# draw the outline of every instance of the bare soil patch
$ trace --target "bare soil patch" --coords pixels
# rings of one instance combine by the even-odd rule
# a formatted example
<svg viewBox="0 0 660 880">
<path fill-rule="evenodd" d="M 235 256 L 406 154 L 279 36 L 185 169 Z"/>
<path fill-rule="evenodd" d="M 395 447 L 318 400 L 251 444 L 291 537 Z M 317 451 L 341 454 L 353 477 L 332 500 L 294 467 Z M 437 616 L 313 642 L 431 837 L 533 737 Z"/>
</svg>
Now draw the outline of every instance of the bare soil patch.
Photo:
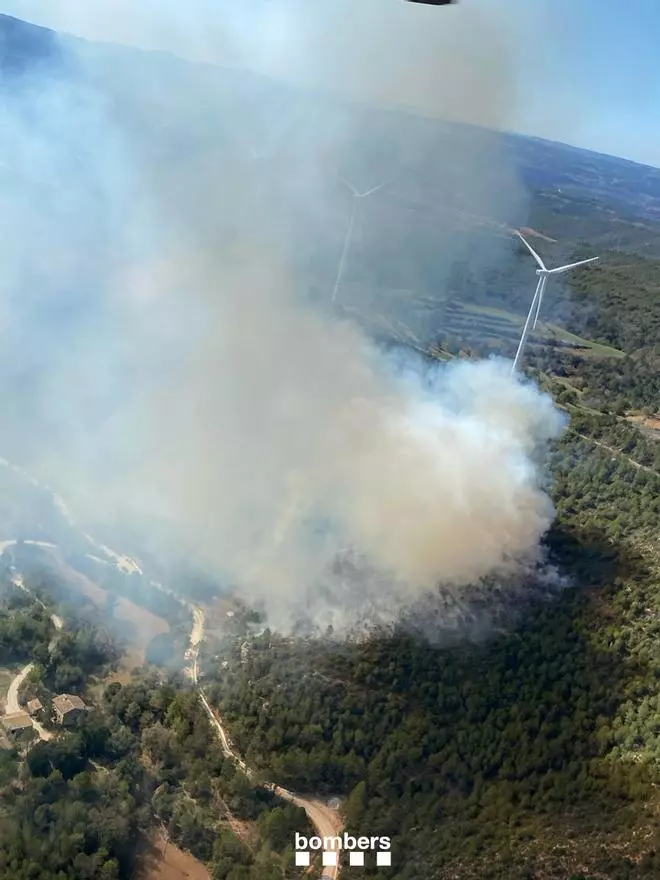
<svg viewBox="0 0 660 880">
<path fill-rule="evenodd" d="M 521 227 L 520 232 L 524 235 L 530 237 L 534 237 L 548 242 L 555 243 L 557 240 L 546 235 L 530 227 Z"/>
<path fill-rule="evenodd" d="M 170 632 L 170 627 L 167 621 L 121 596 L 118 601 L 114 611 L 114 619 L 120 623 L 121 632 L 125 632 L 131 644 L 135 649 L 134 653 L 140 657 L 139 663 L 133 665 L 140 665 L 144 662 L 146 650 L 150 642 L 155 636 Z"/>
<path fill-rule="evenodd" d="M 4 712 L 5 708 L 7 693 L 9 685 L 16 674 L 19 667 L 14 667 L 10 668 L 6 667 L 0 667 L 0 712 Z"/>
<path fill-rule="evenodd" d="M 122 659 L 122 667 L 129 670 L 142 665 L 144 661 L 147 647 L 154 636 L 169 632 L 170 628 L 167 621 L 144 608 L 135 604 L 125 597 L 114 594 L 116 601 L 112 617 L 107 621 L 128 643 L 130 647 Z M 61 572 L 71 586 L 85 596 L 100 610 L 106 611 L 108 592 L 69 565 L 63 562 L 61 566 Z"/>
<path fill-rule="evenodd" d="M 191 854 L 180 849 L 170 842 L 165 845 L 165 839 L 161 833 L 152 840 L 144 844 L 141 868 L 138 874 L 138 880 L 211 880 L 211 875 L 205 866 Z"/>
<path fill-rule="evenodd" d="M 654 439 L 660 440 L 660 418 L 640 415 L 627 416 L 627 420 L 634 424 L 636 426 L 648 436 Z"/>
</svg>

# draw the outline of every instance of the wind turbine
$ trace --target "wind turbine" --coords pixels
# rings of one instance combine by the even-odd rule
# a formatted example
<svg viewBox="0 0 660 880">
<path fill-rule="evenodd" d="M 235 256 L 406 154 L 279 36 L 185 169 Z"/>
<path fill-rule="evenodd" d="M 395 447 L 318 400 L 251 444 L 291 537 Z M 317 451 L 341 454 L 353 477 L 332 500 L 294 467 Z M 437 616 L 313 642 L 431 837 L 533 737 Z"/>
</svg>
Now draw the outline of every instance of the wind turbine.
<svg viewBox="0 0 660 880">
<path fill-rule="evenodd" d="M 357 191 L 350 183 L 343 178 L 339 177 L 340 182 L 344 184 L 351 192 L 352 196 L 352 202 L 349 222 L 339 263 L 332 294 L 331 300 L 335 301 L 341 281 L 343 276 L 345 264 L 351 241 L 354 225 L 357 203 L 358 200 L 363 199 L 376 192 L 393 182 L 394 178 L 389 179 L 365 191 L 361 192 Z"/>
<path fill-rule="evenodd" d="M 538 321 L 544 292 L 547 281 L 550 276 L 559 275 L 577 267 L 598 261 L 599 257 L 595 257 L 551 269 L 547 268 L 540 257 L 518 230 L 515 232 L 533 256 L 539 267 L 536 272 L 539 279 L 529 312 L 527 316 L 511 371 L 512 376 L 516 371 L 521 358 L 530 329 L 535 329 Z"/>
</svg>

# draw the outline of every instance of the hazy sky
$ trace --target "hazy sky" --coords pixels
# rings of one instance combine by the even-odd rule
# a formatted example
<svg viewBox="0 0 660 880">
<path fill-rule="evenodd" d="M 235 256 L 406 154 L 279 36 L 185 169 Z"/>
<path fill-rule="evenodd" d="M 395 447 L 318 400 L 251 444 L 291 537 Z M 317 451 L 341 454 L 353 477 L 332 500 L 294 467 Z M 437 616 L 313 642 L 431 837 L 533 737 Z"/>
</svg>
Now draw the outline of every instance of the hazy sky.
<svg viewBox="0 0 660 880">
<path fill-rule="evenodd" d="M 391 47 L 377 57 L 379 45 L 388 46 L 393 33 L 401 35 L 401 69 L 411 73 L 402 78 L 397 100 L 433 111 L 430 90 L 421 89 L 415 75 L 416 59 L 428 60 L 436 39 L 438 47 L 461 18 L 496 9 L 505 31 L 507 61 L 513 68 L 519 89 L 508 128 L 660 165 L 660 64 L 657 53 L 657 36 L 660 32 L 660 4 L 655 0 L 541 0 L 464 0 L 456 7 L 443 9 L 405 3 L 401 0 L 245 0 L 229 3 L 225 0 L 64 0 L 5 0 L 0 5 L 3 12 L 88 37 L 172 50 L 187 57 L 256 68 L 282 74 L 282 60 L 295 69 L 294 78 L 331 84 L 336 74 L 345 76 L 359 55 L 368 56 L 372 68 L 382 64 L 385 73 L 391 60 Z M 317 70 L 310 69 L 310 57 L 322 58 Z M 241 54 L 236 51 L 237 34 L 243 42 Z"/>
</svg>

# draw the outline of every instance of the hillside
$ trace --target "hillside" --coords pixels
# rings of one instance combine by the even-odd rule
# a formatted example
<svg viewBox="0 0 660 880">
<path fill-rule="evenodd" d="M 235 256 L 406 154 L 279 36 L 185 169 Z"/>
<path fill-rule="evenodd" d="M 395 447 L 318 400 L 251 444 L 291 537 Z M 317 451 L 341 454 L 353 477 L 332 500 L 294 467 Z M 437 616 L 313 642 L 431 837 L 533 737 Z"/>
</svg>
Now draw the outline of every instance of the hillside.
<svg viewBox="0 0 660 880">
<path fill-rule="evenodd" d="M 204 179 L 220 178 L 226 198 L 210 206 L 209 242 L 254 229 L 288 256 L 296 292 L 330 313 L 356 321 L 384 346 L 410 346 L 431 360 L 513 353 L 531 295 L 535 265 L 510 232 L 523 225 L 548 263 L 600 253 L 602 262 L 551 286 L 524 367 L 570 416 L 570 424 L 547 458 L 557 516 L 544 547 L 565 588 L 533 596 L 479 640 L 430 645 L 402 631 L 355 645 L 282 637 L 261 627 L 255 610 L 216 608 L 217 584 L 181 564 L 175 587 L 218 612 L 199 657 L 201 673 L 239 751 L 265 778 L 314 796 L 341 797 L 349 832 L 393 836 L 393 868 L 345 870 L 341 880 L 381 876 L 396 880 L 648 880 L 660 876 L 660 659 L 660 444 L 655 430 L 660 388 L 660 170 L 546 141 L 446 124 L 397 111 L 343 102 L 250 74 L 192 65 L 170 56 L 63 38 L 0 15 L 2 100 L 23 100 L 44 58 L 56 59 L 90 125 L 76 132 L 76 157 L 38 169 L 8 141 L 0 144 L 0 234 L 25 246 L 23 275 L 1 282 L 16 317 L 0 356 L 0 454 L 27 464 L 45 448 L 55 456 L 67 446 L 39 405 L 51 368 L 83 325 L 94 333 L 118 258 L 104 247 L 107 230 L 103 187 L 81 197 L 80 184 L 100 153 L 115 170 L 118 153 L 99 152 L 97 98 L 140 157 L 139 172 L 162 167 L 181 215 L 206 198 Z M 224 880 L 293 876 L 291 834 L 305 818 L 242 775 L 223 754 L 188 680 L 163 671 L 182 651 L 161 638 L 150 670 L 103 691 L 98 722 L 71 735 L 62 746 L 0 755 L 0 874 L 47 880 L 35 853 L 45 852 L 47 828 L 58 826 L 57 876 L 117 880 L 132 876 L 137 836 L 160 826 Z M 55 541 L 66 549 L 68 562 L 106 590 L 157 606 L 174 624 L 177 601 L 87 555 L 82 537 L 59 515 L 50 494 L 2 470 L 0 520 L 6 531 Z M 194 192 L 177 190 L 177 163 L 199 164 L 208 173 Z M 104 425 L 114 401 L 110 392 L 84 414 Z M 137 211 L 135 193 L 119 174 L 126 191 L 112 207 Z M 38 615 L 25 628 L 25 640 L 47 641 Z M 74 281 L 63 270 L 63 254 L 82 260 Z M 57 117 L 54 132 L 69 137 L 66 120 Z M 349 217 L 355 230 L 343 265 Z M 84 57 L 84 69 L 62 60 Z"/>
<path fill-rule="evenodd" d="M 3 14 L 0 18 L 0 69 L 4 80 L 28 72 L 45 64 L 57 63 L 61 57 L 57 35 L 52 31 Z"/>
<path fill-rule="evenodd" d="M 252 74 L 190 64 L 166 54 L 64 38 L 0 15 L 0 33 L 8 49 L 4 59 L 23 58 L 20 77 L 5 69 L 2 81 L 7 95 L 30 103 L 45 55 L 57 65 L 58 75 L 67 85 L 63 104 L 79 121 L 73 133 L 67 112 L 46 118 L 45 143 L 61 141 L 67 148 L 50 163 L 36 162 L 11 137 L 0 144 L 0 235 L 12 245 L 11 262 L 21 270 L 5 272 L 2 291 L 11 303 L 13 322 L 0 357 L 5 383 L 0 389 L 0 419 L 7 456 L 28 465 L 38 454 L 39 438 L 46 434 L 66 452 L 67 441 L 33 402 L 44 393 L 48 371 L 85 326 L 94 326 L 110 292 L 106 282 L 121 268 L 121 250 L 107 248 L 109 218 L 133 213 L 136 205 L 112 139 L 100 137 L 108 113 L 139 160 L 138 175 L 150 168 L 203 168 L 216 181 L 222 169 L 223 197 L 210 203 L 211 234 L 225 241 L 238 234 L 260 235 L 285 255 L 295 291 L 337 314 L 348 314 L 382 342 L 396 340 L 425 349 L 512 354 L 534 281 L 530 258 L 511 238 L 512 226 L 531 227 L 548 262 L 599 252 L 603 266 L 575 276 L 575 284 L 592 282 L 616 265 L 619 286 L 642 276 L 648 291 L 660 260 L 660 226 L 657 215 L 659 170 L 541 140 L 453 125 L 385 108 L 352 104 Z M 589 325 L 591 298 L 571 295 L 571 287 L 552 282 L 542 315 L 547 323 L 537 341 L 558 340 L 566 349 L 605 354 L 593 341 L 617 349 L 606 334 L 595 339 Z M 183 217 L 208 197 L 205 191 L 179 191 L 171 175 L 172 199 Z M 113 400 L 85 401 L 87 417 L 96 427 Z M 365 199 L 353 200 L 350 187 L 362 192 L 383 185 Z M 113 179 L 97 179 L 99 169 L 112 169 Z M 353 210 L 353 230 L 342 259 Z M 16 425 L 33 426 L 27 437 Z"/>
<path fill-rule="evenodd" d="M 336 306 L 357 310 L 368 321 L 403 322 L 424 346 L 447 330 L 446 303 L 471 302 L 524 315 L 534 279 L 529 260 L 509 235 L 512 226 L 526 226 L 543 236 L 537 240 L 550 261 L 569 259 L 578 252 L 601 254 L 608 260 L 648 258 L 650 274 L 660 258 L 660 170 L 533 138 L 449 124 L 385 108 L 352 104 L 253 74 L 189 64 L 164 53 L 145 52 L 62 37 L 0 15 L 5 64 L 17 57 L 37 77 L 44 55 L 57 59 L 63 77 L 83 92 L 71 112 L 83 113 L 74 151 L 53 169 L 36 169 L 10 139 L 0 145 L 0 168 L 8 241 L 38 229 L 43 253 L 30 270 L 34 294 L 63 334 L 73 315 L 84 321 L 100 296 L 99 281 L 90 268 L 92 254 L 111 271 L 114 259 L 104 249 L 105 231 L 98 215 L 81 231 L 75 219 L 90 208 L 86 197 L 71 200 L 71 190 L 101 149 L 106 164 L 119 161 L 95 140 L 100 120 L 93 95 L 112 113 L 145 162 L 159 167 L 194 162 L 210 171 L 221 166 L 228 180 L 240 181 L 240 198 L 231 187 L 213 209 L 217 234 L 231 235 L 238 227 L 260 229 L 289 256 L 300 292 L 326 304 L 336 292 Z M 83 247 L 90 258 L 79 267 L 77 289 L 65 288 L 47 270 L 50 248 L 58 254 L 66 247 Z M 549 288 L 545 318 L 580 333 L 582 307 L 559 308 L 567 288 L 558 282 Z M 27 313 L 5 355 L 20 373 L 25 342 L 32 331 Z M 340 276 L 338 266 L 352 209 L 356 223 Z M 16 91 L 29 88 L 30 76 L 15 77 L 5 68 L 4 83 Z M 353 202 L 348 184 L 359 192 L 383 185 L 366 198 Z M 203 193 L 176 193 L 182 207 Z M 50 136 L 60 137 L 65 120 L 56 119 Z M 47 357 L 53 340 L 42 340 Z M 22 381 L 32 382 L 27 366 Z M 197 100 L 185 98 L 194 88 Z"/>
</svg>

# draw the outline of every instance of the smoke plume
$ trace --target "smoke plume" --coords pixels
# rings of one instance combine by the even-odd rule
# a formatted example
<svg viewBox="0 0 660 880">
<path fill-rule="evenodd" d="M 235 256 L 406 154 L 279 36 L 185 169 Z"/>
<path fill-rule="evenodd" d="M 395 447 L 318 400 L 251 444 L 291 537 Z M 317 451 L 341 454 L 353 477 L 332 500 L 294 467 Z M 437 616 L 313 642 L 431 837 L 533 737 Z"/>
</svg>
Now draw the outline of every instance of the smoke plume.
<svg viewBox="0 0 660 880">
<path fill-rule="evenodd" d="M 344 311 L 331 309 L 330 295 L 347 223 L 347 201 L 335 174 L 352 164 L 368 174 L 357 109 L 325 97 L 303 104 L 306 126 L 287 122 L 283 148 L 266 161 L 250 157 L 242 133 L 256 119 L 263 130 L 272 123 L 272 84 L 260 82 L 248 107 L 241 98 L 246 80 L 117 47 L 99 47 L 66 39 L 61 44 L 70 61 L 62 75 L 42 69 L 5 86 L 2 115 L 5 172 L 2 315 L 8 341 L 3 364 L 4 443 L 97 520 L 166 524 L 172 547 L 192 555 L 201 568 L 230 578 L 240 596 L 263 605 L 273 623 L 288 629 L 304 614 L 318 624 L 351 629 L 358 620 L 389 622 L 443 584 L 458 592 L 487 578 L 512 579 L 540 563 L 539 542 L 554 516 L 541 469 L 543 448 L 562 426 L 550 400 L 531 385 L 509 377 L 509 363 L 493 361 L 430 366 L 410 354 L 386 355 Z M 390 13 L 406 22 L 407 53 L 419 38 L 419 62 L 447 116 L 463 105 L 471 107 L 471 122 L 500 123 L 516 83 L 506 58 L 507 29 L 474 7 L 452 23 L 453 47 L 443 66 L 405 12 Z M 496 213 L 506 223 L 525 205 L 513 171 L 491 137 L 461 134 L 453 145 L 410 135 L 418 130 L 385 116 L 389 141 L 399 152 L 389 161 L 400 177 L 435 168 L 438 200 L 456 201 L 480 216 Z M 403 67 L 363 54 L 354 72 L 373 99 L 402 101 Z M 377 298 L 379 276 L 405 271 L 414 286 L 415 258 L 401 250 L 388 268 L 387 245 L 370 252 L 364 230 L 362 265 Z M 356 30 L 394 47 L 395 27 L 375 13 L 382 3 L 365 3 L 356 17 Z M 298 72 L 330 61 L 310 37 L 279 57 L 297 58 Z M 255 51 L 257 12 L 226 33 L 244 53 Z M 455 238 L 439 228 L 434 279 L 449 270 Z M 405 214 L 383 196 L 381 216 L 396 218 L 396 238 L 405 230 Z M 280 109 L 300 106 L 285 89 Z M 334 29 L 326 9 L 314 24 Z M 321 301 L 309 297 L 311 283 L 321 290 Z M 296 5 L 280 3 L 282 15 Z"/>
</svg>

